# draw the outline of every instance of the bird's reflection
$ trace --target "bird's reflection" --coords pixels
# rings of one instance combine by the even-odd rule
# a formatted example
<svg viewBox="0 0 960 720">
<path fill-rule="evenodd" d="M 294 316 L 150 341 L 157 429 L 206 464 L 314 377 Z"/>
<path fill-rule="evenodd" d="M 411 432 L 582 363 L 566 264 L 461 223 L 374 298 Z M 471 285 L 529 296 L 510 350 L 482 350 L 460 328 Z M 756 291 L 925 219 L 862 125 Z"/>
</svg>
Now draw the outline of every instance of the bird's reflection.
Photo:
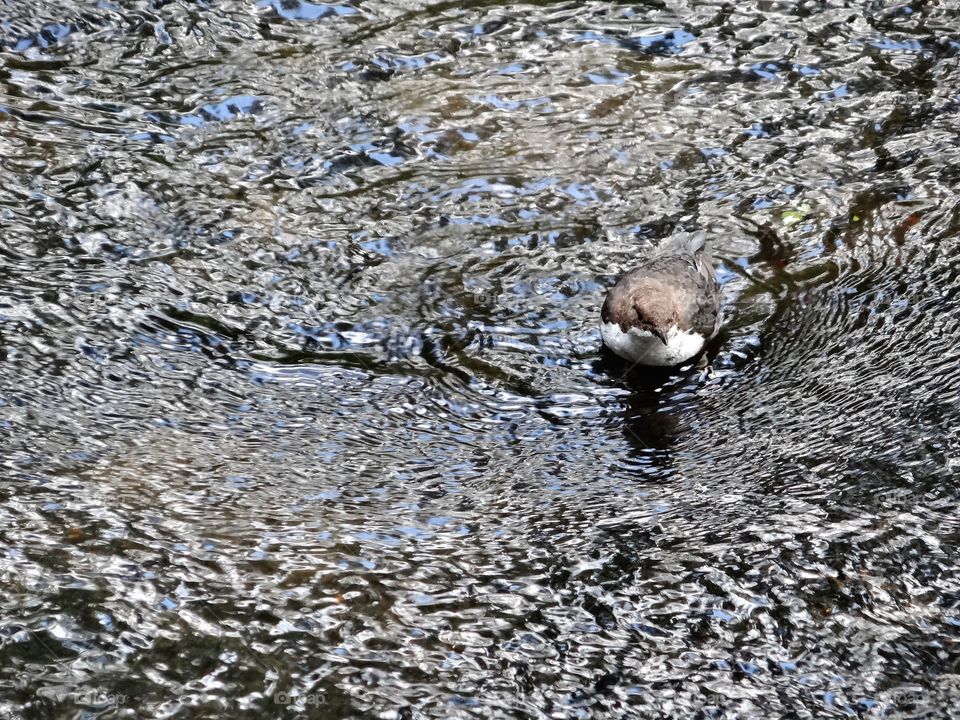
<svg viewBox="0 0 960 720">
<path fill-rule="evenodd" d="M 603 346 L 595 369 L 629 389 L 630 393 L 624 399 L 625 406 L 622 415 L 622 431 L 632 448 L 633 457 L 667 475 L 672 465 L 671 451 L 683 429 L 681 418 L 699 386 L 709 377 L 712 364 L 725 338 L 724 333 L 709 344 L 706 352 L 700 358 L 675 368 L 649 367 L 626 362 Z"/>
</svg>

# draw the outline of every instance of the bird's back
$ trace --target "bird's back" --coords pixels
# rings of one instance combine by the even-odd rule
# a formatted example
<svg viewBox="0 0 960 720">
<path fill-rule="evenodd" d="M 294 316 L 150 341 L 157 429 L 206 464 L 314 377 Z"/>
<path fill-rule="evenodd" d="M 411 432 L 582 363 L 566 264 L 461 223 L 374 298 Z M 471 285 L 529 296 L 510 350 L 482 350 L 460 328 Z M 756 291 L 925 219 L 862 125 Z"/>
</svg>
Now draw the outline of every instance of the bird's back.
<svg viewBox="0 0 960 720">
<path fill-rule="evenodd" d="M 619 282 L 643 292 L 652 290 L 669 293 L 678 310 L 680 323 L 707 338 L 713 337 L 719 329 L 720 323 L 719 303 L 720 298 L 719 287 L 712 261 L 706 247 L 705 233 L 676 236 L 665 241 L 650 255 L 642 260 L 635 269 L 624 275 Z"/>
</svg>

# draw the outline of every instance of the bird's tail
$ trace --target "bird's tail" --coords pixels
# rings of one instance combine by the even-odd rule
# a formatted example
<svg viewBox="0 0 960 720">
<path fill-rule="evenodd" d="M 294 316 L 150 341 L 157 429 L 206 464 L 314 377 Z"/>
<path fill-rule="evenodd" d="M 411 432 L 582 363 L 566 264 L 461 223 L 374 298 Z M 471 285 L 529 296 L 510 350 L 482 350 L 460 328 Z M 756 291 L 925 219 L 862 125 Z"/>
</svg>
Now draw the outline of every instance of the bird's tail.
<svg viewBox="0 0 960 720">
<path fill-rule="evenodd" d="M 694 233 L 687 233 L 677 234 L 666 240 L 659 245 L 657 249 L 657 254 L 687 254 L 695 257 L 700 254 L 705 252 L 706 244 L 706 233 L 703 231 L 698 231 Z"/>
</svg>

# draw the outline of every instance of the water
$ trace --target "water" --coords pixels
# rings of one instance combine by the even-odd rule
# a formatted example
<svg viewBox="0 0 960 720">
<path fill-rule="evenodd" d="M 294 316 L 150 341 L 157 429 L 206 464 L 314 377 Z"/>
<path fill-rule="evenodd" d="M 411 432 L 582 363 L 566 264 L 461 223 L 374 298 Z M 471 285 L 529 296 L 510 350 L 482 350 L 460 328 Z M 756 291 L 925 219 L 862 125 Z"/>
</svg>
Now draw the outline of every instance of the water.
<svg viewBox="0 0 960 720">
<path fill-rule="evenodd" d="M 941 717 L 960 711 L 960 597 L 956 473 L 960 463 L 960 269 L 958 9 L 953 2 L 589 2 L 475 3 L 129 0 L 23 2 L 0 2 L 0 433 L 0 717 L 606 718 Z M 598 313 L 606 286 L 662 238 L 697 228 L 709 230 L 723 287 L 726 328 L 703 369 L 637 379 L 600 352 Z"/>
</svg>

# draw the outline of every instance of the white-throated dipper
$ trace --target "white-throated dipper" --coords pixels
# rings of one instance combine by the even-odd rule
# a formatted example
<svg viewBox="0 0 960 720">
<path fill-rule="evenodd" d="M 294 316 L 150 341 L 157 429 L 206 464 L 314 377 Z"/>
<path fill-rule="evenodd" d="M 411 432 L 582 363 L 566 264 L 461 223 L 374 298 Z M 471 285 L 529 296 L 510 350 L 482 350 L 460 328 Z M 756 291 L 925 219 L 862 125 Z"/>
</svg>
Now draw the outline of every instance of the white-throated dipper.
<svg viewBox="0 0 960 720">
<path fill-rule="evenodd" d="M 705 234 L 700 233 L 667 241 L 634 269 L 623 275 L 609 291 L 601 310 L 601 333 L 604 343 L 617 355 L 633 363 L 650 366 L 674 366 L 696 356 L 717 333 L 721 324 L 719 287 L 711 260 L 705 248 Z"/>
</svg>

